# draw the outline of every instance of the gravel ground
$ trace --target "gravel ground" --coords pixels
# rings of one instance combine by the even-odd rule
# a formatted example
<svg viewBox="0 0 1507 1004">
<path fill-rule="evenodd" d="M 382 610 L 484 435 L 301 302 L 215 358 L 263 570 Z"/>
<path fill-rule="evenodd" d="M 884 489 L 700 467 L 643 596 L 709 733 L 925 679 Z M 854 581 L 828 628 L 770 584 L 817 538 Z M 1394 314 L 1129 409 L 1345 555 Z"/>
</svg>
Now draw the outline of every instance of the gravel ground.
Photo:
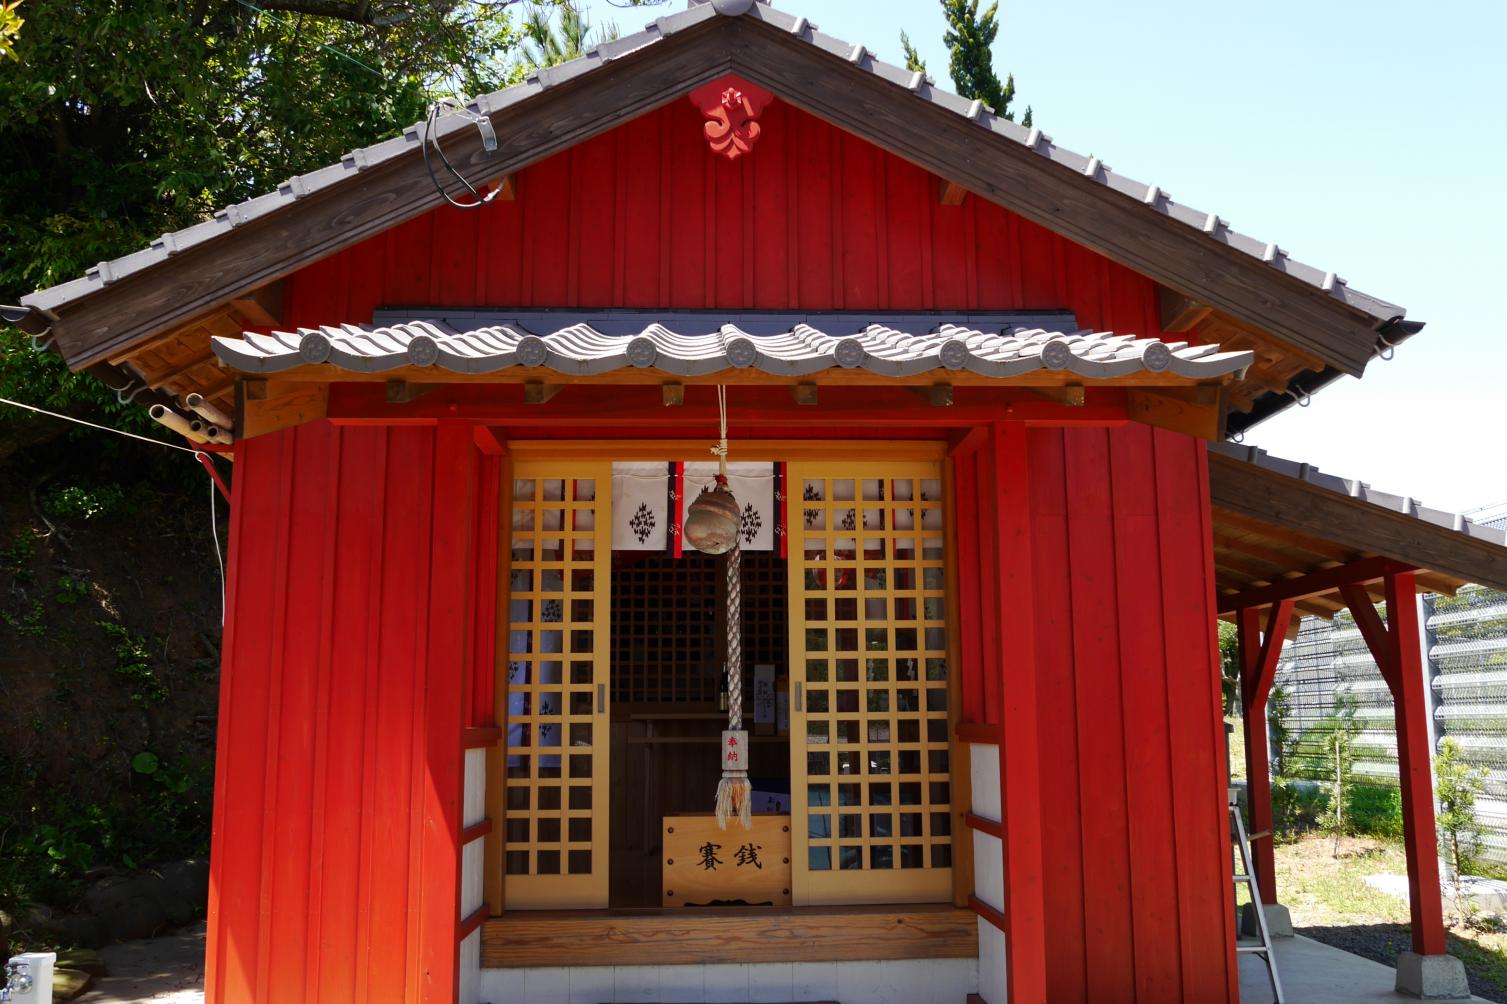
<svg viewBox="0 0 1507 1004">
<path fill-rule="evenodd" d="M 96 980 L 92 989 L 76 1000 L 84 1004 L 203 1004 L 205 925 L 200 923 L 165 936 L 109 946 L 99 951 L 111 975 Z"/>
</svg>

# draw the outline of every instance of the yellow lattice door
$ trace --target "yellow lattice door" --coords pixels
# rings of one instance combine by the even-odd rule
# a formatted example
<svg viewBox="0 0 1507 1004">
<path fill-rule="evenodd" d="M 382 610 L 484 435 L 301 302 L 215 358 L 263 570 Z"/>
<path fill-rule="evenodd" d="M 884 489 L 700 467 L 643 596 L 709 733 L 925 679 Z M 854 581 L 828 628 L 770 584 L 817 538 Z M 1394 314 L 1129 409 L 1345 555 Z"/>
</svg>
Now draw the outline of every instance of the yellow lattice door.
<svg viewBox="0 0 1507 1004">
<path fill-rule="evenodd" d="M 514 465 L 511 485 L 507 629 L 504 868 L 506 909 L 605 908 L 608 900 L 608 705 L 611 469 L 608 463 L 521 461 Z"/>
<path fill-rule="evenodd" d="M 943 478 L 939 462 L 841 464 L 791 463 L 788 476 L 792 492 L 789 547 L 790 657 L 795 687 L 791 721 L 794 894 L 797 906 L 842 903 L 947 901 L 952 897 L 949 672 L 946 601 Z"/>
</svg>

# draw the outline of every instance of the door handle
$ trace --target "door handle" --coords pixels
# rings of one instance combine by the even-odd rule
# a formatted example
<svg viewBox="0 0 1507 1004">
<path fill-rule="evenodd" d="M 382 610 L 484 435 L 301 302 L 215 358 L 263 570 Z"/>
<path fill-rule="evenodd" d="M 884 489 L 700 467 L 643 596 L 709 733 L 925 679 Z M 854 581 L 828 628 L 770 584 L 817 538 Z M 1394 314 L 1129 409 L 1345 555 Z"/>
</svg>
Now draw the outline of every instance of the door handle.
<svg viewBox="0 0 1507 1004">
<path fill-rule="evenodd" d="M 606 697 L 605 688 L 605 683 L 599 683 L 597 686 L 597 700 L 596 713 L 600 714 L 605 712 Z"/>
<path fill-rule="evenodd" d="M 803 712 L 803 687 L 800 681 L 794 682 L 794 710 L 798 712 Z"/>
</svg>

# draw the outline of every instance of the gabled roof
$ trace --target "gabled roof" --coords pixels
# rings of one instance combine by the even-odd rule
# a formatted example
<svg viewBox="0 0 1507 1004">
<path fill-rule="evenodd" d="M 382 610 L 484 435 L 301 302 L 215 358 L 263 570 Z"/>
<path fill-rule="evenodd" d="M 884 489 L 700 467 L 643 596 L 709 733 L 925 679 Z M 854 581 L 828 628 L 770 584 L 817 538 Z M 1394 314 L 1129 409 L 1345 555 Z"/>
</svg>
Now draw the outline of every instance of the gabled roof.
<svg viewBox="0 0 1507 1004">
<path fill-rule="evenodd" d="M 1099 161 L 1058 147 L 1038 129 L 1026 129 L 856 46 L 823 34 L 805 19 L 750 0 L 717 0 L 657 19 L 643 31 L 597 47 L 581 59 L 542 71 L 521 84 L 477 99 L 469 109 L 490 116 L 499 140 L 495 154 L 484 153 L 475 125 L 458 114 L 441 118 L 438 129 L 453 162 L 472 177 L 495 177 L 515 171 L 734 71 L 794 104 L 967 188 L 1323 362 L 1325 374 L 1360 373 L 1369 359 L 1406 332 L 1389 325 L 1405 313 L 1401 307 L 1352 289 L 1332 272 L 1292 260 L 1278 245 L 1233 231 L 1217 215 L 1179 204 L 1158 187 L 1126 179 Z M 35 312 L 26 324 L 35 331 L 50 325 L 58 348 L 76 369 L 118 356 L 129 347 L 329 254 L 442 203 L 421 163 L 421 125 L 402 135 L 347 154 L 340 163 L 286 181 L 273 192 L 228 208 L 202 223 L 160 238 L 146 249 L 97 266 L 83 277 L 22 298 Z"/>
</svg>

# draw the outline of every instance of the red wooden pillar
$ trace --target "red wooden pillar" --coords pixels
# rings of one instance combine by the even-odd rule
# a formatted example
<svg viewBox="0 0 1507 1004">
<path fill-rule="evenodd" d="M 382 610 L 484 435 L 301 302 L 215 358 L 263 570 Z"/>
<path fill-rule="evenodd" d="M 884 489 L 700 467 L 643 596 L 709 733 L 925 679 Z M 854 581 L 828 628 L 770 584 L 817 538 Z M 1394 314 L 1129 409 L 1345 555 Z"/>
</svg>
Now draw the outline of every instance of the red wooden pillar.
<svg viewBox="0 0 1507 1004">
<path fill-rule="evenodd" d="M 1399 774 L 1408 866 L 1413 950 L 1420 955 L 1442 954 L 1446 951 L 1441 896 L 1428 723 L 1428 705 L 1421 656 L 1418 615 L 1415 600 L 1415 573 L 1410 571 L 1387 576 L 1385 585 L 1387 616 L 1395 657 L 1395 680 L 1388 681 L 1393 693 L 1399 760 Z"/>
<path fill-rule="evenodd" d="M 999 675 L 1000 770 L 1008 999 L 1014 1004 L 1046 1004 L 1047 992 L 1046 912 L 1042 854 L 1040 752 L 1037 722 L 1038 716 L 1029 467 L 1025 427 L 1019 423 L 994 423 L 990 450 L 995 479 L 994 556 L 996 572 L 995 608 L 999 623 L 998 647 L 987 667 Z"/>
<path fill-rule="evenodd" d="M 1282 646 L 1295 603 L 1291 599 L 1278 601 L 1271 606 L 1264 637 L 1259 636 L 1260 624 L 1259 608 L 1242 607 L 1237 615 L 1243 720 L 1246 757 L 1247 790 L 1251 821 L 1253 863 L 1262 900 L 1266 905 L 1277 901 L 1274 866 L 1273 822 L 1268 741 L 1265 709 Z"/>
</svg>

